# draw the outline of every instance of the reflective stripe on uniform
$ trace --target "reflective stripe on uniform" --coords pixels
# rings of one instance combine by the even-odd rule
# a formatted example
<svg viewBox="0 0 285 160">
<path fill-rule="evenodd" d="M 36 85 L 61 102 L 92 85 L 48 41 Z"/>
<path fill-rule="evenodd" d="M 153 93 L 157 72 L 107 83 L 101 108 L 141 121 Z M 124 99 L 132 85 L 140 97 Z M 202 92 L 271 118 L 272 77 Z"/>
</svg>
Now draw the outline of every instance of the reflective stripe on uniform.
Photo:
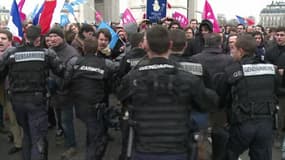
<svg viewBox="0 0 285 160">
<path fill-rule="evenodd" d="M 275 75 L 275 69 L 273 65 L 271 64 L 245 64 L 247 65 L 242 65 L 244 76 L 251 76 L 268 75 Z"/>
<path fill-rule="evenodd" d="M 30 51 L 26 52 L 17 52 L 13 55 L 10 56 L 10 58 L 14 58 L 15 60 L 15 62 L 33 61 L 45 61 L 45 53 L 42 51 Z"/>
<path fill-rule="evenodd" d="M 180 62 L 181 67 L 182 65 L 182 70 L 193 74 L 195 75 L 202 76 L 203 74 L 203 70 L 202 65 L 198 63 L 184 62 Z"/>
<path fill-rule="evenodd" d="M 96 72 L 100 74 L 104 74 L 105 71 L 99 68 L 94 67 L 90 66 L 82 65 L 84 66 L 80 66 L 79 70 L 85 71 Z"/>
<path fill-rule="evenodd" d="M 139 71 L 148 70 L 164 69 L 169 68 L 167 69 L 171 68 L 169 69 L 174 68 L 175 68 L 175 66 L 167 64 L 156 64 L 154 65 L 150 65 L 144 66 L 139 68 Z"/>
</svg>

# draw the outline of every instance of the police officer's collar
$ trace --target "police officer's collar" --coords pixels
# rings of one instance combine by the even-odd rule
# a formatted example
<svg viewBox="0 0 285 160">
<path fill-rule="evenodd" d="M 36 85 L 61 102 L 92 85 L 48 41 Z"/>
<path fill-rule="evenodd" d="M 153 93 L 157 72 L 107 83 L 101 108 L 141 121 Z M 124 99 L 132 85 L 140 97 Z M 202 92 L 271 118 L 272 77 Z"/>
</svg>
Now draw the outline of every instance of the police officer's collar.
<svg viewBox="0 0 285 160">
<path fill-rule="evenodd" d="M 153 57 L 155 58 L 151 58 L 149 62 L 149 64 L 153 64 L 164 63 L 170 63 L 170 60 L 164 57 Z"/>
<path fill-rule="evenodd" d="M 251 62 L 256 61 L 256 57 L 255 59 L 254 55 L 249 55 L 247 54 L 243 56 L 241 60 L 242 63 L 253 63 Z"/>
<path fill-rule="evenodd" d="M 202 53 L 207 53 L 220 54 L 222 53 L 222 48 L 215 48 L 211 47 L 207 47 L 203 49 Z"/>
</svg>

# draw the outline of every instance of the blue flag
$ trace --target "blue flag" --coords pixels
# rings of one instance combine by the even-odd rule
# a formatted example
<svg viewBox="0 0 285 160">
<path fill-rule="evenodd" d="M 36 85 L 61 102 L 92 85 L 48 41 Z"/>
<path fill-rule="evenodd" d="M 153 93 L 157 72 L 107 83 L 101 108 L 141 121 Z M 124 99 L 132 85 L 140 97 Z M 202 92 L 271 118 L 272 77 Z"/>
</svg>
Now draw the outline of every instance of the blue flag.
<svg viewBox="0 0 285 160">
<path fill-rule="evenodd" d="M 42 14 L 44 4 L 44 2 L 41 7 L 38 11 L 33 17 L 33 25 L 37 25 L 39 23 L 39 19 L 41 12 Z"/>
<path fill-rule="evenodd" d="M 10 13 L 11 18 L 10 16 L 10 18 L 7 26 L 12 34 L 17 37 L 20 38 L 24 37 L 23 36 L 22 24 L 19 12 L 18 7 L 16 0 L 14 0 L 12 4 L 12 5 Z"/>
<path fill-rule="evenodd" d="M 75 0 L 69 4 L 73 6 L 82 4 L 86 2 L 86 0 Z"/>
<path fill-rule="evenodd" d="M 113 49 L 115 46 L 119 38 L 119 37 L 115 31 L 106 23 L 102 21 L 98 27 L 98 29 L 105 28 L 109 30 L 112 36 L 111 42 L 109 44 L 110 49 Z"/>
<path fill-rule="evenodd" d="M 67 10 L 67 11 L 73 15 L 74 15 L 74 10 L 73 5 L 66 3 L 65 2 L 63 8 Z"/>
<path fill-rule="evenodd" d="M 63 26 L 67 25 L 70 21 L 69 20 L 68 16 L 66 14 L 62 14 L 60 18 L 60 25 Z"/>
<path fill-rule="evenodd" d="M 241 17 L 236 15 L 237 19 L 239 24 L 245 25 L 246 23 L 245 18 Z"/>
<path fill-rule="evenodd" d="M 166 16 L 167 2 L 167 0 L 148 0 L 147 3 L 147 19 L 151 20 L 150 21 L 155 23 L 156 22 Z"/>
</svg>

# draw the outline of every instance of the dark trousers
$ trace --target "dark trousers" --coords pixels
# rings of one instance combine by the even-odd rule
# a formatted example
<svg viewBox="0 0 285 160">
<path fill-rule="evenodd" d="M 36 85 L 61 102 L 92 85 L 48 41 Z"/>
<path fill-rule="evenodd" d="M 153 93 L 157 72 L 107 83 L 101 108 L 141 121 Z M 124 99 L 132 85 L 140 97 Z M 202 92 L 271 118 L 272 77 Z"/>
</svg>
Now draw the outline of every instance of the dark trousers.
<svg viewBox="0 0 285 160">
<path fill-rule="evenodd" d="M 187 160 L 188 158 L 187 154 L 158 154 L 160 155 L 156 154 L 152 154 L 140 153 L 134 153 L 134 156 L 133 154 L 132 160 Z"/>
<path fill-rule="evenodd" d="M 85 123 L 87 131 L 86 144 L 86 160 L 102 160 L 106 149 L 107 147 L 107 129 L 103 121 L 103 113 L 99 113 L 92 105 L 88 104 L 84 104 L 80 103 L 82 104 L 76 104 L 76 113 L 77 117 Z"/>
<path fill-rule="evenodd" d="M 45 101 L 43 97 L 28 97 L 22 96 L 20 97 L 13 97 L 11 101 L 15 112 L 17 121 L 22 128 L 24 132 L 23 145 L 23 160 L 47 160 L 47 143 L 46 138 L 48 130 L 48 116 L 47 109 Z"/>
<path fill-rule="evenodd" d="M 227 159 L 230 160 L 238 160 L 239 155 L 240 155 L 249 148 L 249 155 L 251 160 L 271 160 L 272 158 L 272 136 L 273 132 L 272 127 L 273 123 L 271 118 L 267 118 L 269 119 L 259 119 L 251 120 L 241 123 L 243 124 L 233 125 L 231 126 L 229 131 L 230 135 L 229 141 L 227 147 L 228 148 L 227 153 Z"/>
<path fill-rule="evenodd" d="M 2 105 L 0 103 L 0 127 L 4 127 L 4 111 L 2 110 L 4 110 Z"/>
</svg>

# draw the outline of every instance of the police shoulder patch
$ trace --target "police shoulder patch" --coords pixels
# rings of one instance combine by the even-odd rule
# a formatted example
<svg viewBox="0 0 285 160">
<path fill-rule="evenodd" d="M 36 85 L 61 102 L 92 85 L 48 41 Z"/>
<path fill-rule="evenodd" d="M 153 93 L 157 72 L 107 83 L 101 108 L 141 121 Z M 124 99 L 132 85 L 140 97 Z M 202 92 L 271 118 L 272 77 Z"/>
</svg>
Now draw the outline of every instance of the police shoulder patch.
<svg viewBox="0 0 285 160">
<path fill-rule="evenodd" d="M 244 76 L 251 76 L 268 75 L 275 75 L 275 69 L 273 65 L 271 64 L 245 64 L 247 65 L 242 65 Z"/>
</svg>

